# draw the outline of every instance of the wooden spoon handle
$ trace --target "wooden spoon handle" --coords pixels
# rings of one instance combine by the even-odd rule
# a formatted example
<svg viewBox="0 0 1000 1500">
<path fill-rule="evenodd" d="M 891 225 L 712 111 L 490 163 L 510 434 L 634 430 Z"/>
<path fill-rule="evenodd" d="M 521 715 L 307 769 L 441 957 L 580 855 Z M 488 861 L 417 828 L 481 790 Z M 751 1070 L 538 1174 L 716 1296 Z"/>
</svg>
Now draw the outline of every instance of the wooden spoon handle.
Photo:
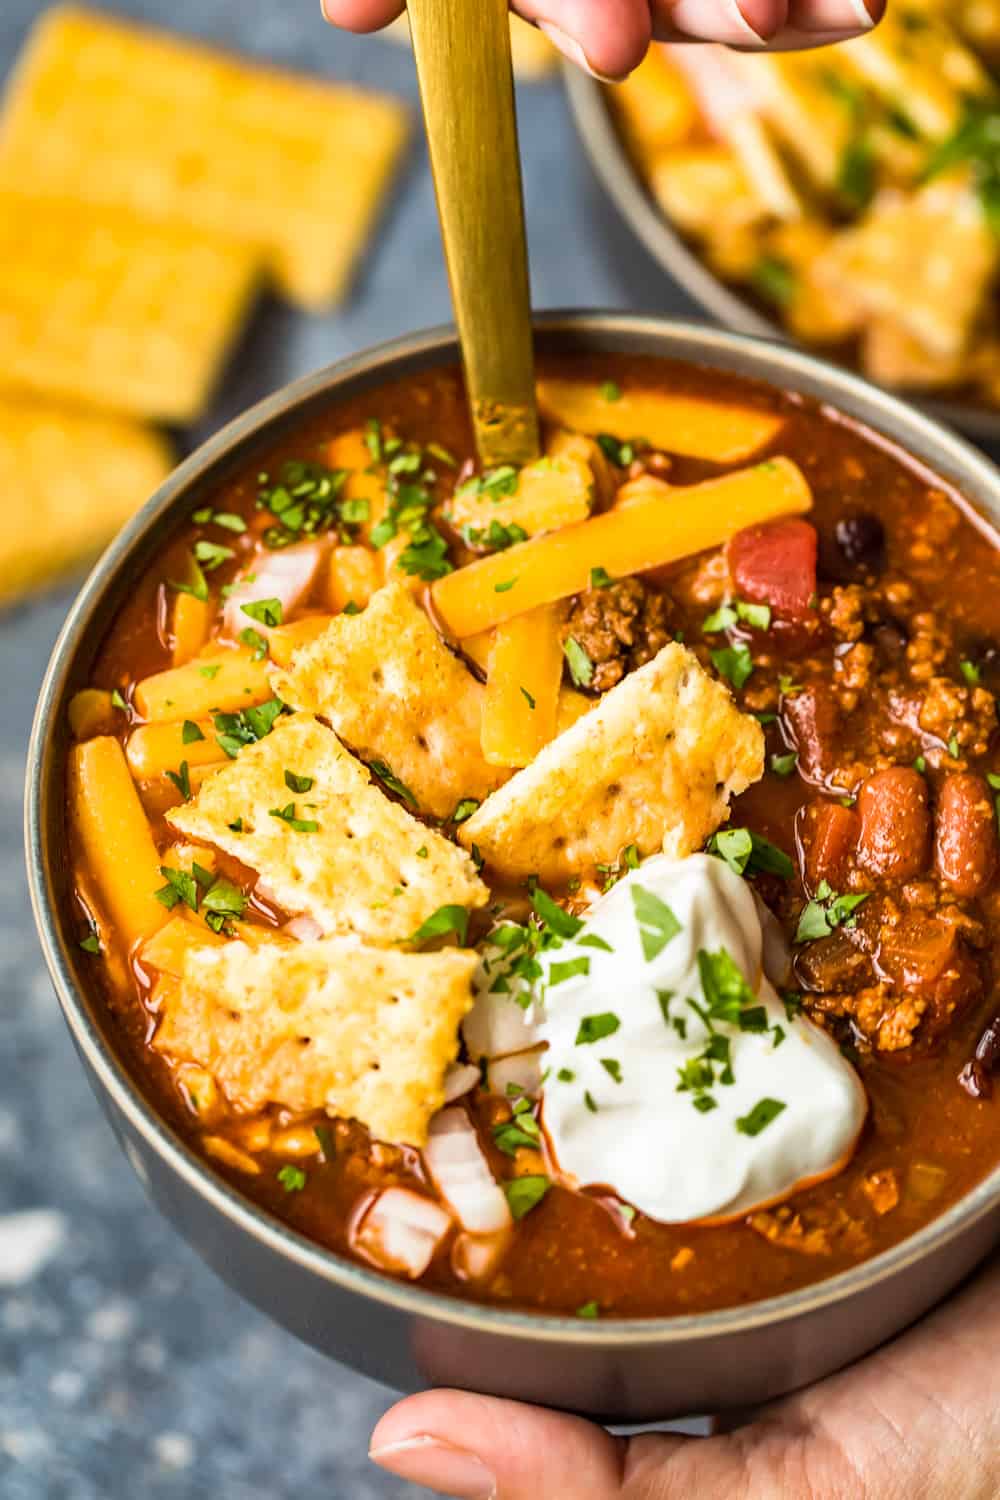
<svg viewBox="0 0 1000 1500">
<path fill-rule="evenodd" d="M 517 137 L 507 0 L 409 0 L 408 10 L 447 265 L 478 449 L 483 466 L 527 462 L 538 454 L 539 438 L 535 395 L 529 283 L 520 164 Z"/>
</svg>

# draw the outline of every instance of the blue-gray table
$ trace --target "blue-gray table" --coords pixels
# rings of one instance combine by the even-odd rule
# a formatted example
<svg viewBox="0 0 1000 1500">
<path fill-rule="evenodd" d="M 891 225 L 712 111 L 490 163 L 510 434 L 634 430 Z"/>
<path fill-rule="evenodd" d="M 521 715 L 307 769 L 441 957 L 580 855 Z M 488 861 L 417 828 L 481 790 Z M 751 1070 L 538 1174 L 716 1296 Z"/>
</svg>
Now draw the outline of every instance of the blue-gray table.
<svg viewBox="0 0 1000 1500">
<path fill-rule="evenodd" d="M 0 682 L 6 707 L 0 725 L 0 1140 L 0 1494 L 7 1500 L 287 1500 L 370 1500 L 417 1495 L 416 1490 L 373 1471 L 365 1456 L 367 1434 L 392 1397 L 389 1392 L 326 1361 L 277 1329 L 218 1282 L 149 1205 L 113 1140 L 77 1064 L 38 952 L 24 886 L 20 814 L 25 747 L 37 685 L 73 591 L 69 588 L 0 621 Z M 332 316 L 308 319 L 271 303 L 260 309 L 203 432 L 289 379 L 373 342 L 450 318 L 429 170 L 418 145 L 347 306 Z M 601 199 L 577 144 L 559 83 L 555 80 L 519 90 L 535 303 L 692 311 L 630 240 Z M 322 26 L 317 0 L 120 0 L 115 9 L 288 64 L 374 85 L 417 100 L 411 61 L 406 51 L 382 39 L 345 37 Z M 15 1266 L 2 1241 L 25 1210 L 47 1210 L 53 1242 L 33 1266 Z M 43 5 L 37 0 L 3 0 L 0 10 L 0 76 L 5 74 Z"/>
</svg>

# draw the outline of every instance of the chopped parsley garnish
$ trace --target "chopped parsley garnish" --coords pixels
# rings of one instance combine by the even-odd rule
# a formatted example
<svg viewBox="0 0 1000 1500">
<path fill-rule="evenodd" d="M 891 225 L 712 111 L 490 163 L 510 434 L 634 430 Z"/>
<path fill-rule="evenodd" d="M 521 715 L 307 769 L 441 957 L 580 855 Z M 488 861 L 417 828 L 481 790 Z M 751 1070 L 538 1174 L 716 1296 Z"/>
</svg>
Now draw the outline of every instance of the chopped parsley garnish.
<svg viewBox="0 0 1000 1500">
<path fill-rule="evenodd" d="M 221 664 L 208 664 L 198 668 L 199 675 L 207 679 L 211 680 L 215 678 L 221 669 Z"/>
<path fill-rule="evenodd" d="M 549 966 L 548 981 L 549 987 L 554 987 L 578 975 L 588 976 L 590 968 L 590 958 L 584 955 L 571 960 L 554 962 Z"/>
<path fill-rule="evenodd" d="M 514 1157 L 518 1149 L 528 1149 L 537 1150 L 540 1142 L 540 1128 L 533 1115 L 522 1110 L 511 1120 L 495 1127 L 493 1131 L 493 1140 L 499 1150 L 510 1157 Z"/>
<path fill-rule="evenodd" d="M 665 1023 L 671 1024 L 670 1006 L 675 996 L 675 992 L 667 989 L 658 989 L 656 993 L 661 1012 Z"/>
<path fill-rule="evenodd" d="M 461 905 L 452 904 L 442 906 L 430 915 L 412 935 L 409 941 L 413 943 L 422 942 L 454 932 L 458 937 L 460 946 L 464 946 L 467 936 L 469 917 L 467 909 Z"/>
<path fill-rule="evenodd" d="M 532 907 L 546 928 L 559 939 L 570 939 L 576 936 L 584 925 L 582 921 L 565 910 L 540 887 L 536 886 L 531 894 Z"/>
<path fill-rule="evenodd" d="M 730 602 L 721 606 L 703 620 L 702 629 L 705 634 L 718 633 L 732 628 L 738 621 L 748 624 L 754 629 L 765 631 L 769 629 L 771 621 L 771 607 L 766 604 L 746 602 L 735 598 Z"/>
<path fill-rule="evenodd" d="M 251 649 L 255 660 L 263 660 L 268 654 L 269 648 L 267 640 L 258 632 L 250 626 L 240 632 L 239 639 L 241 643 Z"/>
<path fill-rule="evenodd" d="M 227 931 L 228 920 L 243 918 L 246 905 L 246 898 L 241 890 L 231 882 L 220 877 L 214 880 L 201 898 L 201 908 L 208 926 L 217 932 Z"/>
<path fill-rule="evenodd" d="M 963 659 L 960 663 L 960 670 L 966 682 L 971 685 L 976 685 L 980 683 L 981 677 L 981 668 L 971 660 Z"/>
<path fill-rule="evenodd" d="M 790 752 L 786 754 L 772 754 L 769 761 L 769 765 L 772 772 L 782 778 L 787 778 L 794 773 L 797 763 L 797 752 Z"/>
<path fill-rule="evenodd" d="M 296 814 L 294 802 L 290 802 L 282 808 L 269 809 L 269 815 L 283 822 L 293 831 L 299 833 L 312 833 L 318 831 L 319 827 L 318 821 L 311 819 L 300 819 Z"/>
<path fill-rule="evenodd" d="M 853 914 L 868 898 L 868 893 L 837 895 L 832 889 L 824 879 L 817 887 L 816 897 L 807 904 L 800 916 L 795 937 L 796 944 L 827 937 L 835 928 L 842 926 L 853 927 L 856 919 Z"/>
<path fill-rule="evenodd" d="M 637 438 L 629 441 L 621 441 L 611 434 L 604 433 L 596 435 L 596 440 L 602 452 L 612 463 L 621 468 L 628 468 L 634 460 L 638 450 L 649 446 L 642 440 Z"/>
<path fill-rule="evenodd" d="M 720 831 L 711 837 L 706 847 L 709 853 L 722 859 L 736 874 L 750 876 L 760 873 L 772 873 L 783 879 L 791 879 L 794 873 L 794 865 L 790 857 L 764 837 L 744 828 L 729 828 Z"/>
<path fill-rule="evenodd" d="M 568 1068 L 564 1067 L 559 1069 L 556 1076 L 559 1081 L 569 1083 L 575 1081 L 575 1072 Z"/>
<path fill-rule="evenodd" d="M 421 845 L 415 852 L 415 857 L 425 859 L 429 857 L 429 851 L 427 845 Z"/>
<path fill-rule="evenodd" d="M 516 576 L 502 582 L 498 583 L 494 586 L 495 593 L 504 593 L 510 591 L 518 581 Z"/>
<path fill-rule="evenodd" d="M 802 684 L 796 683 L 790 675 L 782 673 L 778 678 L 779 691 L 783 697 L 789 697 L 797 695 L 802 689 Z"/>
<path fill-rule="evenodd" d="M 951 136 L 944 141 L 932 155 L 924 174 L 925 181 L 931 179 L 961 163 L 968 163 L 972 170 L 972 179 L 979 197 L 985 220 L 994 234 L 1000 235 L 1000 112 L 992 95 L 988 101 L 967 101 L 964 116 Z"/>
<path fill-rule="evenodd" d="M 447 467 L 454 468 L 458 467 L 457 461 L 451 453 L 441 445 L 435 442 L 429 442 L 426 446 L 426 452 L 430 456 Z"/>
<path fill-rule="evenodd" d="M 519 689 L 522 695 L 526 701 L 530 710 L 534 711 L 536 707 L 536 699 L 530 694 L 526 688 L 522 685 Z"/>
<path fill-rule="evenodd" d="M 784 1102 L 765 1097 L 756 1104 L 747 1115 L 737 1118 L 736 1129 L 742 1134 L 753 1137 L 759 1134 L 783 1112 L 786 1107 Z"/>
<path fill-rule="evenodd" d="M 923 775 L 926 771 L 926 758 L 922 755 L 918 755 L 913 762 L 913 768 L 918 771 L 919 774 Z"/>
<path fill-rule="evenodd" d="M 277 1172 L 277 1178 L 286 1192 L 301 1191 L 305 1187 L 307 1179 L 305 1171 L 300 1167 L 290 1164 L 286 1164 Z"/>
<path fill-rule="evenodd" d="M 329 1126 L 319 1125 L 314 1128 L 314 1134 L 321 1149 L 322 1160 L 329 1162 L 335 1158 L 336 1150 L 332 1131 Z"/>
<path fill-rule="evenodd" d="M 614 585 L 615 580 L 607 572 L 603 567 L 598 566 L 590 569 L 590 589 L 604 589 Z"/>
<path fill-rule="evenodd" d="M 190 800 L 191 794 L 191 787 L 188 761 L 183 759 L 177 772 L 169 771 L 165 773 L 167 778 L 177 789 L 184 801 Z"/>
<path fill-rule="evenodd" d="M 205 572 L 214 570 L 236 555 L 235 551 L 228 547 L 220 545 L 204 539 L 195 542 L 194 551 L 194 556 Z"/>
<path fill-rule="evenodd" d="M 592 1300 L 580 1306 L 576 1311 L 576 1316 L 581 1319 L 592 1320 L 599 1318 L 600 1312 L 600 1307 L 598 1301 Z"/>
<path fill-rule="evenodd" d="M 948 751 L 952 759 L 960 759 L 960 748 L 956 734 L 952 734 L 948 742 Z"/>
<path fill-rule="evenodd" d="M 591 1092 L 585 1089 L 584 1096 L 584 1102 L 586 1107 L 590 1112 L 595 1114 L 599 1112 L 599 1107 Z"/>
<path fill-rule="evenodd" d="M 278 598 L 273 597 L 250 602 L 241 606 L 241 612 L 245 614 L 250 618 L 270 628 L 278 626 L 282 623 L 283 613 L 282 601 Z"/>
<path fill-rule="evenodd" d="M 631 889 L 633 907 L 639 928 L 642 948 L 645 960 L 649 962 L 656 958 L 671 940 L 682 930 L 681 925 L 671 908 L 652 892 L 636 883 Z"/>
<path fill-rule="evenodd" d="M 876 158 L 871 144 L 865 133 L 848 141 L 841 154 L 836 181 L 837 192 L 852 208 L 859 211 L 867 207 L 874 194 L 876 185 Z"/>
<path fill-rule="evenodd" d="M 549 1178 L 542 1175 L 527 1175 L 512 1179 L 503 1185 L 509 1208 L 514 1219 L 518 1221 L 523 1218 L 541 1202 L 551 1186 Z"/>
<path fill-rule="evenodd" d="M 483 476 L 474 476 L 463 482 L 456 490 L 457 495 L 483 495 L 495 501 L 512 496 L 517 492 L 519 480 L 518 470 L 510 465 L 502 465 L 486 472 Z"/>
<path fill-rule="evenodd" d="M 599 1060 L 601 1065 L 613 1080 L 617 1084 L 621 1084 L 623 1080 L 622 1070 L 620 1062 L 612 1058 L 602 1058 Z"/>
<path fill-rule="evenodd" d="M 157 900 L 170 911 L 180 902 L 193 911 L 197 911 L 199 902 L 199 892 L 197 883 L 193 874 L 167 866 L 161 866 L 159 872 L 168 883 L 154 893 Z"/>
<path fill-rule="evenodd" d="M 640 862 L 637 845 L 629 844 L 622 850 L 618 863 L 613 865 L 598 864 L 597 871 L 604 877 L 603 892 L 607 892 L 630 870 L 638 869 Z"/>
<path fill-rule="evenodd" d="M 479 809 L 480 803 L 476 798 L 464 798 L 459 800 L 451 816 L 451 823 L 458 825 L 468 820 Z"/>
<path fill-rule="evenodd" d="M 802 1009 L 802 997 L 800 993 L 793 991 L 782 991 L 780 996 L 785 1012 L 787 1020 L 792 1021 L 798 1017 Z"/>
<path fill-rule="evenodd" d="M 601 384 L 599 392 L 602 400 L 613 403 L 619 401 L 622 396 L 622 391 L 620 386 L 614 381 L 609 380 Z"/>
<path fill-rule="evenodd" d="M 113 707 L 128 712 L 128 706 L 120 691 L 116 687 L 111 694 L 111 703 Z"/>
<path fill-rule="evenodd" d="M 184 720 L 182 728 L 182 744 L 189 744 L 204 740 L 205 736 L 197 723 L 191 720 Z"/>
<path fill-rule="evenodd" d="M 388 789 L 400 797 L 409 806 L 414 809 L 418 807 L 417 799 L 406 785 L 395 775 L 387 764 L 381 761 L 372 761 L 369 768 Z"/>
<path fill-rule="evenodd" d="M 516 544 L 527 540 L 528 534 L 523 528 L 515 523 L 504 524 L 493 518 L 486 528 L 478 528 L 467 524 L 461 528 L 461 536 L 470 548 L 483 548 L 496 552 L 504 550 Z"/>
<path fill-rule="evenodd" d="M 798 285 L 798 278 L 794 267 L 781 257 L 767 254 L 760 256 L 751 269 L 750 278 L 754 289 L 764 298 L 780 307 L 787 307 L 795 296 Z"/>
<path fill-rule="evenodd" d="M 332 470 L 319 463 L 293 459 L 283 463 L 276 483 L 266 474 L 260 475 L 257 508 L 273 514 L 274 522 L 263 534 L 264 544 L 272 549 L 280 549 L 329 529 L 334 529 L 342 542 L 350 542 L 354 539 L 356 522 L 367 518 L 368 504 L 341 500 L 341 496 L 347 477 L 347 470 Z"/>
<path fill-rule="evenodd" d="M 742 1016 L 750 1010 L 763 1009 L 755 1006 L 756 996 L 732 956 L 724 948 L 711 953 L 703 949 L 697 953 L 698 970 L 705 1001 L 704 1010 L 693 1001 L 688 1001 L 699 1015 L 708 1030 L 713 1031 L 715 1021 L 740 1026 Z"/>
<path fill-rule="evenodd" d="M 307 776 L 301 776 L 287 769 L 284 772 L 284 781 L 287 788 L 294 793 L 301 795 L 309 791 L 314 786 L 314 778 Z"/>
<path fill-rule="evenodd" d="M 88 954 L 95 955 L 99 954 L 101 950 L 99 938 L 96 933 L 92 931 L 83 939 L 79 943 L 79 947 Z"/>
<path fill-rule="evenodd" d="M 615 1033 L 619 1030 L 621 1023 L 617 1015 L 610 1012 L 602 1013 L 583 1017 L 580 1022 L 574 1045 L 589 1045 Z"/>
<path fill-rule="evenodd" d="M 745 684 L 754 671 L 754 665 L 749 648 L 742 643 L 710 651 L 710 659 L 717 672 L 731 684 L 738 692 Z"/>
<path fill-rule="evenodd" d="M 574 637 L 570 636 L 563 642 L 563 650 L 573 684 L 578 687 L 588 687 L 592 681 L 594 673 L 594 665 L 589 655 L 585 649 Z"/>
<path fill-rule="evenodd" d="M 281 700 L 276 697 L 263 703 L 235 713 L 220 713 L 213 716 L 217 742 L 229 758 L 235 758 L 242 747 L 264 738 L 271 730 L 276 720 L 283 713 L 284 706 Z"/>
<path fill-rule="evenodd" d="M 353 616 L 362 612 L 362 607 L 353 600 L 348 600 L 343 607 L 342 614 L 349 616 Z"/>
</svg>

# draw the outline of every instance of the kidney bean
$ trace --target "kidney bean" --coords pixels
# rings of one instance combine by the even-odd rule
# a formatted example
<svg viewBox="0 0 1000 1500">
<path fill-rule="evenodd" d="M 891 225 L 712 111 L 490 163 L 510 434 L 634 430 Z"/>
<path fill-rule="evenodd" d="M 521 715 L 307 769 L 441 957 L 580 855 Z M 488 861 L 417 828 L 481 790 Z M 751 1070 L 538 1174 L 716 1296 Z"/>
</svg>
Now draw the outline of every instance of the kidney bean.
<svg viewBox="0 0 1000 1500">
<path fill-rule="evenodd" d="M 831 690 L 827 684 L 809 685 L 795 694 L 784 698 L 781 708 L 782 719 L 798 755 L 799 772 L 806 780 L 818 784 L 823 784 L 832 769 L 836 737 L 840 727 L 839 711 Z"/>
<path fill-rule="evenodd" d="M 832 888 L 839 891 L 844 888 L 851 858 L 858 840 L 860 825 L 858 817 L 854 810 L 833 802 L 820 802 L 803 810 L 798 831 L 804 871 L 809 889 L 814 892 L 821 881 L 826 880 Z"/>
<path fill-rule="evenodd" d="M 858 794 L 857 809 L 860 819 L 860 830 L 857 853 L 858 862 L 869 873 L 875 876 L 900 880 L 914 878 L 925 868 L 929 851 L 931 824 L 926 783 L 915 769 L 908 767 L 894 767 L 874 773 L 864 784 Z"/>
<path fill-rule="evenodd" d="M 973 772 L 955 772 L 945 778 L 939 794 L 935 825 L 935 865 L 939 876 L 960 898 L 975 898 L 988 888 L 996 873 L 1000 854 L 993 800 L 984 778 Z"/>
</svg>

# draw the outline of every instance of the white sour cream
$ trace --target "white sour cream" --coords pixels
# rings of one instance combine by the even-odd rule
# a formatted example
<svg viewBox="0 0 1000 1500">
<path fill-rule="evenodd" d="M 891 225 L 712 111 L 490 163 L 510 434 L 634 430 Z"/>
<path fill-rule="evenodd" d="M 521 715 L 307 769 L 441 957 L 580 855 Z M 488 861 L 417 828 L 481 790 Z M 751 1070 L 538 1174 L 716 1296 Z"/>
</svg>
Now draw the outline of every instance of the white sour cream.
<svg viewBox="0 0 1000 1500">
<path fill-rule="evenodd" d="M 762 930 L 751 889 L 718 858 L 698 854 L 682 861 L 655 855 L 596 902 L 577 936 L 543 957 L 548 982 L 542 1001 L 535 1008 L 535 1037 L 548 1043 L 542 1117 L 559 1170 L 578 1186 L 604 1185 L 651 1218 L 672 1223 L 730 1217 L 785 1197 L 799 1186 L 837 1171 L 848 1161 L 866 1117 L 867 1099 L 859 1078 L 824 1031 L 802 1018 L 791 1019 L 762 970 Z M 750 1011 L 763 1006 L 767 1030 L 749 1031 L 719 1019 L 712 1024 L 729 1049 L 730 1082 L 722 1081 L 724 1063 L 713 1063 L 715 1081 L 701 1092 L 678 1089 L 680 1070 L 702 1055 L 712 1035 L 688 1000 L 707 1008 L 698 955 L 725 951 L 755 993 Z M 680 928 L 667 938 L 663 907 L 669 907 Z M 550 982 L 577 960 L 588 971 Z M 584 1038 L 603 1029 L 608 1033 L 591 1042 Z M 774 1115 L 754 1133 L 763 1115 Z M 713 1101 L 696 1109 L 695 1098 Z"/>
</svg>

